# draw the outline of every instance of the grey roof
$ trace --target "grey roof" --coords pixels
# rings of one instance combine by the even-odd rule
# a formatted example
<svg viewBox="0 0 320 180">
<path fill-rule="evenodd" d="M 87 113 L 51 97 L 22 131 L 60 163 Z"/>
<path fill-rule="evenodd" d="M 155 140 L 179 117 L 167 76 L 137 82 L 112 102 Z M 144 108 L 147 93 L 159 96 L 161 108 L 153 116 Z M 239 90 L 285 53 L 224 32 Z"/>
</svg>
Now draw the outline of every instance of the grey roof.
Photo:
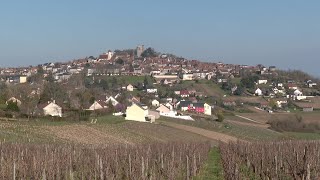
<svg viewBox="0 0 320 180">
<path fill-rule="evenodd" d="M 193 103 L 190 101 L 180 101 L 180 107 L 187 107 L 191 104 Z"/>
</svg>

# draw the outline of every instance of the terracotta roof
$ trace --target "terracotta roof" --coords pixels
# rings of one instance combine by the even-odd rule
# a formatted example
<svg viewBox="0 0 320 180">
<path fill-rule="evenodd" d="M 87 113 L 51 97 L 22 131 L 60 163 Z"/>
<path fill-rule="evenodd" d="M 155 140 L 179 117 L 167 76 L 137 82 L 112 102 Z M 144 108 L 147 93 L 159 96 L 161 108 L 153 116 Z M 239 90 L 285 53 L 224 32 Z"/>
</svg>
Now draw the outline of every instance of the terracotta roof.
<svg viewBox="0 0 320 180">
<path fill-rule="evenodd" d="M 99 58 L 97 59 L 108 59 L 108 55 L 104 54 L 103 55 L 99 55 Z"/>
<path fill-rule="evenodd" d="M 297 87 L 297 85 L 292 83 L 290 83 L 289 82 L 288 87 Z"/>
<path fill-rule="evenodd" d="M 189 91 L 187 90 L 181 90 L 180 93 L 180 95 L 189 95 Z"/>
</svg>

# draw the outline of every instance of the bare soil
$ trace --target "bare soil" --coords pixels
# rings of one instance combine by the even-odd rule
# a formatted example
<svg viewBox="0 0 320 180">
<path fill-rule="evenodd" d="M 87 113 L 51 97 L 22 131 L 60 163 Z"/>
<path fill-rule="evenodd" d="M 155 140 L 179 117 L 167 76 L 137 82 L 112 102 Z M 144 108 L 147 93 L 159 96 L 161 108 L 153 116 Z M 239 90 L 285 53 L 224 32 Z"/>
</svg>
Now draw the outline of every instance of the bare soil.
<svg viewBox="0 0 320 180">
<path fill-rule="evenodd" d="M 119 144 L 133 144 L 132 142 L 128 141 L 125 139 L 118 136 L 115 136 L 109 133 L 106 133 L 89 126 L 83 125 L 67 125 L 65 126 L 48 126 L 47 129 L 54 135 L 61 139 L 80 144 L 91 145 L 98 145 Z"/>
</svg>

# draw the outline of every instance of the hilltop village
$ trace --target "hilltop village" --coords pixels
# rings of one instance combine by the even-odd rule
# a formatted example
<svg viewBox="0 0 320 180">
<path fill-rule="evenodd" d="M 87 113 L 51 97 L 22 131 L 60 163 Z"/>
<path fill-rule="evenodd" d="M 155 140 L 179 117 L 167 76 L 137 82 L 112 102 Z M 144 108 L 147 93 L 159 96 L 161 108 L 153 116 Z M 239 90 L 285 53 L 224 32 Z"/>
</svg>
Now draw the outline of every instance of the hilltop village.
<svg viewBox="0 0 320 180">
<path fill-rule="evenodd" d="M 285 113 L 308 112 L 320 110 L 320 102 L 318 80 L 300 71 L 286 71 L 280 70 L 273 66 L 266 67 L 260 64 L 255 66 L 228 64 L 220 62 L 202 62 L 198 60 L 190 60 L 170 54 L 160 53 L 151 48 L 146 48 L 142 45 L 134 49 L 108 51 L 96 57 L 92 56 L 67 62 L 53 62 L 22 68 L 0 68 L 0 116 L 10 118 L 56 117 L 60 118 L 87 119 L 97 115 L 112 114 L 116 116 L 123 116 L 127 120 L 147 122 L 153 122 L 161 116 L 188 120 L 193 120 L 194 117 L 205 117 L 213 120 L 222 121 L 226 113 L 259 111 L 269 113 Z"/>
</svg>

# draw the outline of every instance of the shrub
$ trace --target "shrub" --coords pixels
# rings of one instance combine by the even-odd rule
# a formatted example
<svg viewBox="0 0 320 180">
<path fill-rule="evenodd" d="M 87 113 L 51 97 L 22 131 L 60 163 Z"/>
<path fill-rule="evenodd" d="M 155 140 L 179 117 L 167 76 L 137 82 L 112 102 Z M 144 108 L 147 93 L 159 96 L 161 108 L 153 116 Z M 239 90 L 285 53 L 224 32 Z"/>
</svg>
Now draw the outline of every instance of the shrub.
<svg viewBox="0 0 320 180">
<path fill-rule="evenodd" d="M 20 111 L 18 106 L 17 103 L 18 102 L 9 101 L 7 105 L 7 110 L 11 111 L 18 112 Z"/>
<path fill-rule="evenodd" d="M 290 116 L 290 117 L 286 119 L 281 119 L 273 118 L 267 122 L 270 124 L 271 129 L 282 132 L 284 131 L 291 132 L 320 132 L 320 124 L 318 123 L 314 123 L 306 122 L 301 115 L 297 114 L 294 116 Z"/>
<path fill-rule="evenodd" d="M 224 118 L 224 116 L 220 111 L 217 115 L 218 119 L 216 120 L 219 122 L 223 122 Z"/>
</svg>

